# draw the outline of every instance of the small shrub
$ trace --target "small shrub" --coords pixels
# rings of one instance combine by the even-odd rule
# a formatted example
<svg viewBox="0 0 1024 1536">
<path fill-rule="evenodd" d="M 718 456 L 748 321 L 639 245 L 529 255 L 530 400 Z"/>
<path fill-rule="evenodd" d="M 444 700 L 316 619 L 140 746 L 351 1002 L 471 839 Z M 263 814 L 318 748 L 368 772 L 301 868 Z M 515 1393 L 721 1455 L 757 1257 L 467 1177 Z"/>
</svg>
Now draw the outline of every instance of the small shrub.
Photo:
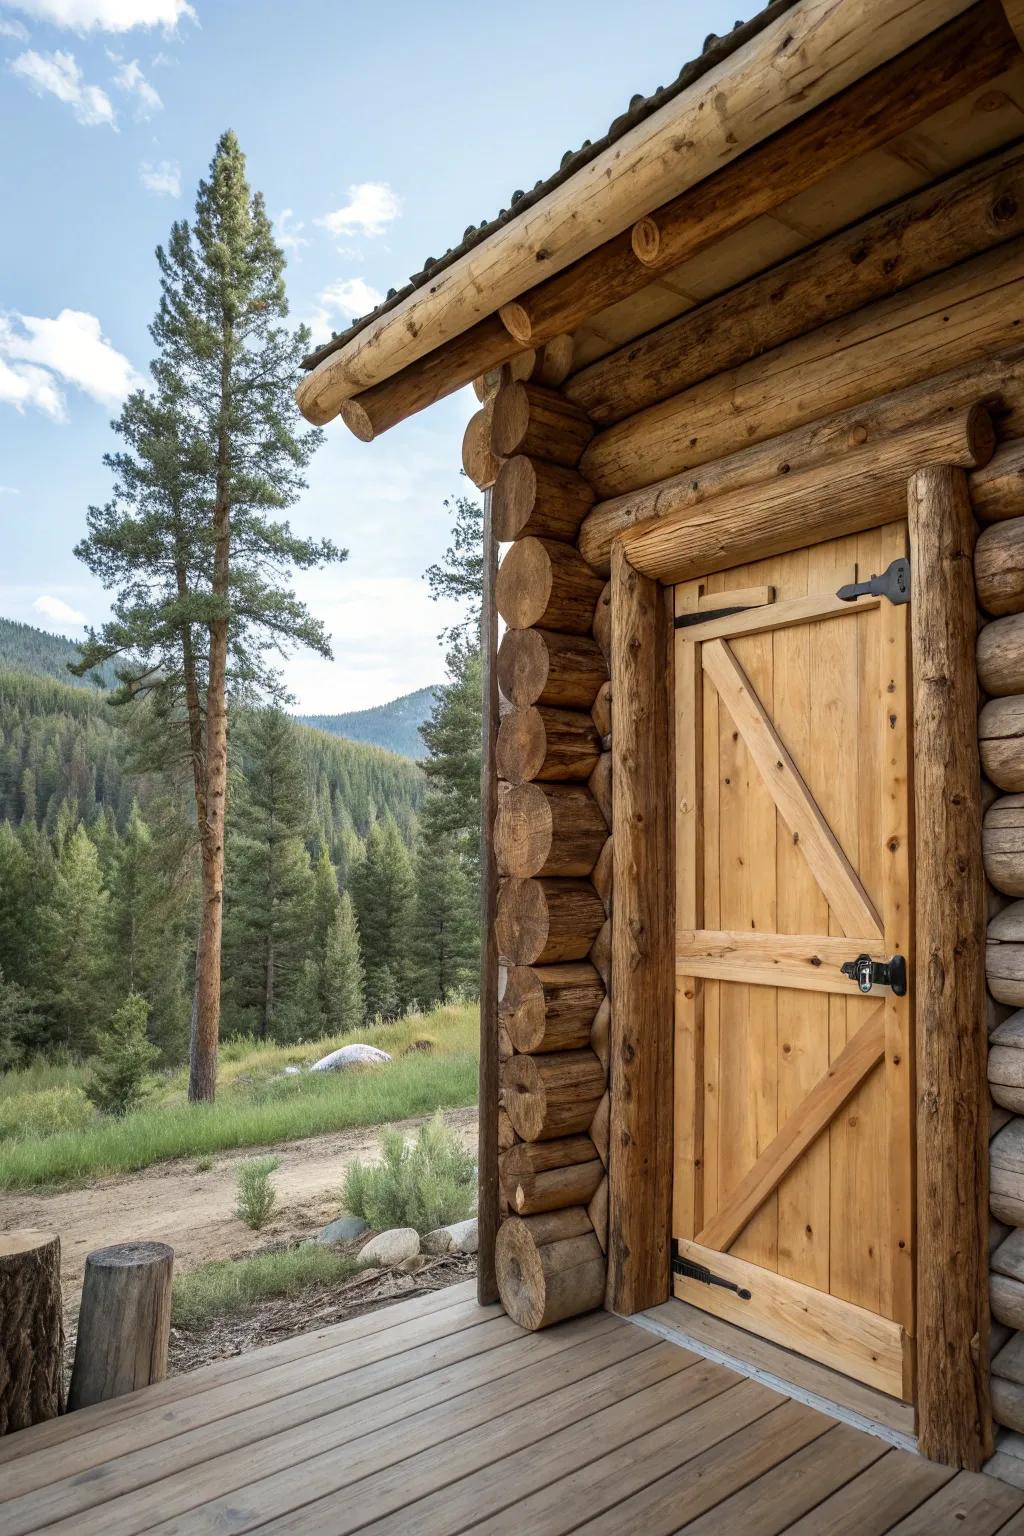
<svg viewBox="0 0 1024 1536">
<path fill-rule="evenodd" d="M 23 1140 L 30 1137 L 47 1137 L 69 1132 L 81 1132 L 93 1121 L 93 1108 L 83 1090 L 76 1086 L 63 1086 L 16 1094 L 0 1100 L 0 1141 Z"/>
<path fill-rule="evenodd" d="M 398 1130 L 386 1131 L 382 1139 L 382 1157 L 379 1164 L 367 1166 L 356 1158 L 346 1172 L 344 1195 L 345 1209 L 367 1221 L 376 1231 L 398 1226 L 414 1227 L 420 1234 L 467 1217 L 472 1209 L 474 1161 L 439 1114 L 420 1128 L 412 1147 Z"/>
<path fill-rule="evenodd" d="M 210 1155 L 205 1155 L 198 1157 L 193 1168 L 196 1173 L 201 1173 L 210 1171 L 214 1165 L 214 1158 Z"/>
<path fill-rule="evenodd" d="M 253 1230 L 261 1230 L 268 1222 L 276 1204 L 276 1193 L 270 1182 L 270 1174 L 280 1166 L 280 1161 L 276 1156 L 245 1160 L 240 1164 L 236 1175 L 238 1191 L 235 1209 L 237 1215 Z"/>
<path fill-rule="evenodd" d="M 144 998 L 132 991 L 114 1015 L 101 1043 L 91 1080 L 86 1085 L 86 1092 L 96 1107 L 106 1114 L 122 1117 L 139 1106 L 146 1094 L 146 1077 L 157 1055 L 146 1034 L 149 1007 Z"/>
</svg>

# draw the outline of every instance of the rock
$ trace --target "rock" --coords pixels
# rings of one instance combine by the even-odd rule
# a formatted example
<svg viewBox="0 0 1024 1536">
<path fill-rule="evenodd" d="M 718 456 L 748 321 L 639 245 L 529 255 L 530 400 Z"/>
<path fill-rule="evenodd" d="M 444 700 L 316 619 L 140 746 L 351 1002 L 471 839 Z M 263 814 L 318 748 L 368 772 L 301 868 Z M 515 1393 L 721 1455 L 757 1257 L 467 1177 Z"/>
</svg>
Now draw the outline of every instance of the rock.
<svg viewBox="0 0 1024 1536">
<path fill-rule="evenodd" d="M 284 1067 L 284 1075 L 292 1076 L 293 1075 L 301 1075 L 302 1070 L 299 1066 L 289 1065 Z"/>
<path fill-rule="evenodd" d="M 428 1257 L 421 1253 L 406 1259 L 396 1266 L 399 1271 L 406 1274 L 415 1274 L 425 1267 L 429 1263 Z"/>
<path fill-rule="evenodd" d="M 318 1234 L 316 1241 L 322 1244 L 331 1245 L 350 1242 L 360 1237 L 369 1230 L 368 1223 L 362 1218 L 351 1215 L 344 1215 L 330 1223 Z"/>
<path fill-rule="evenodd" d="M 423 1250 L 430 1254 L 460 1253 L 465 1254 L 475 1254 L 478 1250 L 478 1219 L 474 1217 L 435 1230 L 425 1235 L 422 1240 Z"/>
<path fill-rule="evenodd" d="M 420 1253 L 420 1237 L 414 1228 L 396 1228 L 384 1232 L 371 1239 L 359 1252 L 359 1260 L 387 1267 L 394 1267 Z"/>
<path fill-rule="evenodd" d="M 350 1044 L 325 1056 L 310 1066 L 309 1071 L 330 1071 L 343 1070 L 356 1065 L 387 1063 L 392 1059 L 389 1054 L 374 1047 L 363 1044 Z"/>
</svg>

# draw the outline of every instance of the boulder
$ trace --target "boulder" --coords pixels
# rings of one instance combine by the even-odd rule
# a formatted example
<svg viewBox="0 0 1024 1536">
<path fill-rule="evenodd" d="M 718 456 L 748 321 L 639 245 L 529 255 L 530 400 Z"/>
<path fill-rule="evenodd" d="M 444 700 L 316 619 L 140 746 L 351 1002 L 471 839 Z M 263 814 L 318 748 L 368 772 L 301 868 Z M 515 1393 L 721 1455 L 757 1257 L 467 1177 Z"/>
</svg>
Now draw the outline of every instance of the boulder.
<svg viewBox="0 0 1024 1536">
<path fill-rule="evenodd" d="M 369 1230 L 369 1225 L 364 1219 L 351 1215 L 344 1215 L 330 1223 L 318 1234 L 316 1241 L 322 1244 L 331 1245 L 350 1242 L 360 1237 Z"/>
<path fill-rule="evenodd" d="M 379 1265 L 385 1267 L 394 1267 L 420 1253 L 420 1240 L 419 1235 L 414 1228 L 396 1228 L 383 1232 L 370 1239 L 359 1252 L 360 1261 Z"/>
<path fill-rule="evenodd" d="M 425 1235 L 422 1240 L 423 1251 L 432 1254 L 444 1254 L 448 1253 L 475 1254 L 478 1250 L 478 1219 L 474 1217 L 463 1221 L 439 1228 Z"/>
<path fill-rule="evenodd" d="M 309 1071 L 335 1071 L 368 1064 L 381 1064 L 391 1061 L 391 1056 L 387 1053 L 369 1045 L 356 1043 L 342 1047 L 322 1058 L 310 1066 Z"/>
</svg>

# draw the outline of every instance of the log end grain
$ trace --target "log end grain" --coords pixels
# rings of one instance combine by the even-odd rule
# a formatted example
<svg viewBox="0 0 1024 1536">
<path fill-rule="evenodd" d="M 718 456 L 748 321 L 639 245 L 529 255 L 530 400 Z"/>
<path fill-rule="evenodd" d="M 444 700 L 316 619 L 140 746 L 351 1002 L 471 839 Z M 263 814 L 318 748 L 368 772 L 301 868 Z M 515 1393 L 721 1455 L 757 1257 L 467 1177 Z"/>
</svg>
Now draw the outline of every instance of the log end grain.
<svg viewBox="0 0 1024 1536">
<path fill-rule="evenodd" d="M 498 1235 L 495 1258 L 499 1293 L 506 1312 L 521 1327 L 533 1331 L 602 1306 L 606 1273 L 605 1258 L 589 1217 L 584 1208 L 572 1208 L 546 1216 L 512 1217 L 503 1223 Z"/>
</svg>

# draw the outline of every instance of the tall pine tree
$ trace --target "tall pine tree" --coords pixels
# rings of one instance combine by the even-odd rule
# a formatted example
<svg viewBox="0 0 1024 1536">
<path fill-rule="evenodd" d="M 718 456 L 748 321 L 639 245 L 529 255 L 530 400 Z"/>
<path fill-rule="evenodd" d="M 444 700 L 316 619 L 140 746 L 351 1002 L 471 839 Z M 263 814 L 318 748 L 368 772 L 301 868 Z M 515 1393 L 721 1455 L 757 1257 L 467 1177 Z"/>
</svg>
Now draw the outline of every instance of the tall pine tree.
<svg viewBox="0 0 1024 1536">
<path fill-rule="evenodd" d="M 351 895 L 347 891 L 341 896 L 324 948 L 321 985 L 323 1020 L 328 1033 L 340 1033 L 355 1030 L 363 1023 L 366 1009 L 364 975 L 358 927 Z"/>
<path fill-rule="evenodd" d="M 261 1038 L 274 1037 L 277 1018 L 296 986 L 311 948 L 315 890 L 314 877 L 304 839 L 311 823 L 308 790 L 294 747 L 292 724 L 280 708 L 270 707 L 250 712 L 241 735 L 242 773 L 238 788 L 233 828 L 229 837 L 229 896 L 225 935 L 226 970 L 231 998 Z M 314 1019 L 303 1033 L 316 1034 Z"/>
<path fill-rule="evenodd" d="M 330 655 L 326 632 L 287 587 L 286 572 L 345 558 L 332 543 L 300 539 L 269 515 L 294 503 L 304 485 L 303 471 L 322 434 L 302 428 L 293 397 L 294 378 L 309 341 L 308 330 L 287 330 L 283 253 L 275 243 L 262 195 L 251 192 L 238 139 L 229 131 L 219 141 L 207 181 L 199 185 L 194 222 L 175 222 L 167 247 L 158 249 L 162 297 L 151 332 L 159 352 L 153 365 L 156 393 L 131 395 L 116 426 L 126 447 L 106 460 L 115 474 L 114 498 L 106 507 L 89 510 L 89 534 L 77 553 L 117 593 L 111 621 L 89 638 L 78 670 L 83 673 L 118 657 L 122 700 L 148 693 L 191 765 L 201 860 L 202 895 L 191 1041 L 189 1095 L 194 1101 L 214 1098 L 220 1021 L 225 849 L 228 794 L 228 698 L 281 692 L 266 653 L 286 638 Z"/>
<path fill-rule="evenodd" d="M 366 1009 L 371 1018 L 377 1014 L 387 1019 L 397 1016 L 409 1002 L 409 942 L 414 889 L 411 859 L 393 818 L 389 816 L 371 826 L 363 857 L 351 873 L 351 889 L 359 927 L 365 976 Z"/>
</svg>

